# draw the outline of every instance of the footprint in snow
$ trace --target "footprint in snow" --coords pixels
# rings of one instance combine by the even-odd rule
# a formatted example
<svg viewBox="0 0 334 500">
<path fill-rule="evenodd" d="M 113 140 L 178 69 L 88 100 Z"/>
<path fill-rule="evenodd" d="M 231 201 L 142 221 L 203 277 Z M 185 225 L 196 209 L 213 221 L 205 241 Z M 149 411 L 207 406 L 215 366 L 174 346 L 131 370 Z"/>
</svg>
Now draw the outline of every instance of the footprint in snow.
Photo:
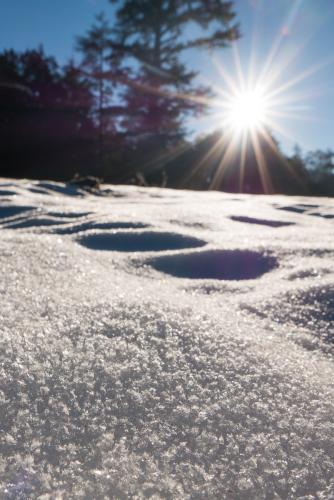
<svg viewBox="0 0 334 500">
<path fill-rule="evenodd" d="M 82 224 L 57 229 L 52 232 L 60 235 L 67 234 L 73 234 L 90 230 L 107 230 L 130 229 L 141 229 L 149 227 L 147 224 L 141 223 L 137 223 L 124 221 L 116 222 L 107 222 L 101 223 L 93 221 L 89 221 L 81 223 Z"/>
<path fill-rule="evenodd" d="M 30 186 L 25 188 L 30 192 L 35 194 L 50 195 L 50 191 L 49 191 L 46 189 L 40 187 L 34 186 Z"/>
<path fill-rule="evenodd" d="M 92 212 L 62 212 L 53 211 L 49 212 L 49 214 L 50 216 L 62 218 L 80 218 L 85 217 L 92 214 Z"/>
<path fill-rule="evenodd" d="M 170 255 L 152 259 L 148 262 L 154 269 L 179 278 L 202 279 L 231 280 L 246 280 L 255 279 L 272 270 L 278 266 L 277 260 L 273 257 L 255 251 L 243 250 L 209 250 L 207 251 L 195 252 L 184 254 Z"/>
<path fill-rule="evenodd" d="M 13 196 L 17 194 L 16 192 L 12 190 L 0 189 L 0 196 Z"/>
<path fill-rule="evenodd" d="M 302 214 L 313 208 L 318 208 L 318 205 L 308 204 L 297 204 L 299 205 L 283 206 L 275 207 L 279 210 L 288 211 L 290 212 Z"/>
<path fill-rule="evenodd" d="M 195 229 L 201 229 L 205 230 L 206 229 L 210 229 L 210 227 L 207 223 L 195 221 L 185 220 L 181 221 L 183 220 L 170 219 L 172 220 L 169 220 L 169 223 L 178 225 L 183 227 L 187 227 Z"/>
<path fill-rule="evenodd" d="M 16 221 L 8 223 L 6 226 L 7 229 L 28 229 L 32 228 L 49 226 L 60 225 L 65 223 L 69 224 L 71 221 L 63 221 L 62 219 L 58 219 L 43 217 L 36 217 L 32 218 L 27 218 L 23 220 Z"/>
<path fill-rule="evenodd" d="M 0 206 L 0 217 L 1 219 L 5 219 L 17 216 L 17 215 L 21 215 L 25 213 L 29 212 L 35 209 L 35 207 L 31 206 L 23 206 L 10 205 L 6 206 Z"/>
<path fill-rule="evenodd" d="M 307 214 L 309 215 L 319 217 L 327 219 L 332 219 L 334 218 L 334 214 L 330 213 L 325 213 L 316 212 L 312 213 Z"/>
<path fill-rule="evenodd" d="M 90 249 L 97 250 L 127 252 L 150 252 L 168 250 L 174 250 L 204 246 L 206 242 L 196 238 L 175 233 L 147 231 L 142 232 L 125 232 L 105 233 L 89 234 L 83 236 L 77 240 L 80 244 Z"/>
<path fill-rule="evenodd" d="M 142 229 L 150 226 L 141 222 L 118 221 L 112 222 L 82 221 L 83 218 L 91 214 L 93 212 L 75 212 L 53 211 L 36 216 L 36 212 L 31 216 L 36 207 L 10 206 L 0 206 L 0 218 L 4 218 L 4 227 L 7 229 L 29 229 L 49 227 L 48 233 L 63 235 L 73 234 L 91 230 L 105 230 L 128 229 Z"/>
<path fill-rule="evenodd" d="M 290 222 L 273 220 L 261 219 L 254 218 L 245 216 L 231 216 L 230 219 L 234 221 L 259 225 L 262 225 L 275 228 L 292 225 L 295 223 Z"/>
<path fill-rule="evenodd" d="M 67 184 L 49 182 L 43 181 L 41 181 L 35 185 L 34 190 L 42 188 L 42 190 L 46 189 L 49 193 L 50 195 L 50 192 L 55 192 L 59 194 L 62 194 L 70 196 L 82 196 L 82 193 L 76 186 Z"/>
</svg>

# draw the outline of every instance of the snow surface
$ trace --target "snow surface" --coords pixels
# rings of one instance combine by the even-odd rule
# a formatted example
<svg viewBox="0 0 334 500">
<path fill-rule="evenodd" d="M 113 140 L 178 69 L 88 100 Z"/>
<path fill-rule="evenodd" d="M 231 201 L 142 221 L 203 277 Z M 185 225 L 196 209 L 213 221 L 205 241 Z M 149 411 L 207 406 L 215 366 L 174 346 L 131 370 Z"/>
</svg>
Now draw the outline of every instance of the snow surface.
<svg viewBox="0 0 334 500">
<path fill-rule="evenodd" d="M 333 200 L 324 198 L 271 197 L 110 186 L 93 195 L 65 185 L 49 182 L 1 180 L 0 185 L 0 253 L 2 276 L 0 283 L 1 372 L 0 405 L 1 429 L 1 499 L 81 499 L 138 498 L 227 499 L 334 498 L 334 400 L 333 396 L 334 280 Z"/>
</svg>

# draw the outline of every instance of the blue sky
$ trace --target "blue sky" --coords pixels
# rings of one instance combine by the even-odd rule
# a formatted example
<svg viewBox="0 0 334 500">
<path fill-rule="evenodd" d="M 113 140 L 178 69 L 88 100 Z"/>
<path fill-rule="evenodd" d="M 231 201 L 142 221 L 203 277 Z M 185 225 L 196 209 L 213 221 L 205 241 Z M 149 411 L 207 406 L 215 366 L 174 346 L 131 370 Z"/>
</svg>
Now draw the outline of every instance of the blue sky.
<svg viewBox="0 0 334 500">
<path fill-rule="evenodd" d="M 288 112 L 297 116 L 279 117 L 276 122 L 283 133 L 275 132 L 284 149 L 289 151 L 296 142 L 305 150 L 320 148 L 334 147 L 334 0 L 235 0 L 235 7 L 241 27 L 242 37 L 237 45 L 243 71 L 247 75 L 251 60 L 257 63 L 253 64 L 255 77 L 260 74 L 272 50 L 276 47 L 268 72 L 271 76 L 274 69 L 278 71 L 278 77 L 271 87 L 272 91 L 279 86 L 285 85 L 293 79 L 298 82 L 282 93 L 282 97 L 291 99 Z M 22 50 L 35 47 L 42 42 L 47 54 L 55 55 L 60 62 L 65 62 L 74 55 L 74 43 L 75 35 L 83 34 L 91 24 L 95 13 L 104 10 L 113 18 L 113 8 L 107 0 L 0 0 L 0 49 L 7 48 Z M 188 62 L 198 69 L 201 76 L 219 86 L 226 87 L 210 55 L 202 53 L 193 53 L 188 55 Z M 215 58 L 224 69 L 226 73 L 234 78 L 236 74 L 234 59 L 235 51 L 228 49 L 215 54 Z M 306 79 L 300 79 L 300 74 L 310 74 Z M 285 64 L 290 57 L 291 61 L 289 65 Z"/>
</svg>

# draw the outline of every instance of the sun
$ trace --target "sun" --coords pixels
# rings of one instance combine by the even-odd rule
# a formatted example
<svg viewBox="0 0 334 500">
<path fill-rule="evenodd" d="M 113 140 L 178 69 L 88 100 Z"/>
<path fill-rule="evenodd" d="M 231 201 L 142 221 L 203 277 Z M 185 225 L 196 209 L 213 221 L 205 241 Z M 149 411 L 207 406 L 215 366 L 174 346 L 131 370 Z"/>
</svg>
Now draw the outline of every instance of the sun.
<svg viewBox="0 0 334 500">
<path fill-rule="evenodd" d="M 263 90 L 258 88 L 250 89 L 249 90 L 239 91 L 230 97 L 229 101 L 226 106 L 226 120 L 224 124 L 231 128 L 235 133 L 251 133 L 260 131 L 268 122 L 270 108 L 270 104 Z"/>
</svg>

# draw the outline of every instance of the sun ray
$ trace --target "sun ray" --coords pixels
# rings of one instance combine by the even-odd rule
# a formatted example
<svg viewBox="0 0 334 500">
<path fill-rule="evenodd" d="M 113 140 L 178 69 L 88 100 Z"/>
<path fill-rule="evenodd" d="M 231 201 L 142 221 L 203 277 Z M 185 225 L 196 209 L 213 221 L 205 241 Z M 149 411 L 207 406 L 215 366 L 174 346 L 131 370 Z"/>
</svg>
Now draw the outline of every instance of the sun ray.
<svg viewBox="0 0 334 500">
<path fill-rule="evenodd" d="M 281 85 L 281 86 L 274 89 L 271 92 L 268 96 L 269 99 L 274 98 L 275 96 L 287 91 L 289 89 L 293 87 L 302 81 L 308 78 L 317 73 L 322 69 L 334 63 L 334 58 L 333 56 L 328 59 L 319 63 L 312 67 L 307 69 L 301 73 L 292 78 L 288 81 Z"/>
<path fill-rule="evenodd" d="M 234 42 L 232 45 L 233 52 L 235 64 L 237 75 L 239 86 L 242 92 L 246 90 L 246 83 L 244 73 L 242 69 L 242 68 L 239 51 L 237 42 Z"/>
<path fill-rule="evenodd" d="M 304 103 L 304 106 L 309 106 L 309 102 L 313 99 L 318 97 L 322 97 L 327 94 L 333 90 L 331 85 L 327 85 L 322 87 L 316 86 L 310 86 L 304 90 L 299 89 L 298 94 L 296 91 L 287 93 L 283 93 L 275 97 L 271 97 L 270 100 L 273 107 L 279 107 L 283 105 L 287 105 L 290 103 L 296 104 L 300 102 Z"/>
<path fill-rule="evenodd" d="M 143 174 L 147 174 L 152 172 L 158 168 L 164 167 L 191 148 L 191 145 L 188 143 L 182 144 L 177 145 L 169 150 L 158 154 L 150 158 L 149 160 L 141 162 L 140 171 Z M 136 163 L 133 167 L 130 166 L 125 176 L 120 178 L 120 182 L 125 181 L 129 176 L 129 174 L 134 175 L 138 172 L 138 166 Z"/>
<path fill-rule="evenodd" d="M 297 138 L 294 133 L 293 130 L 289 129 L 285 124 L 284 128 L 283 126 L 279 124 L 277 120 L 273 120 L 269 119 L 267 121 L 267 129 L 275 131 L 291 143 L 293 142 L 294 143 L 298 142 Z"/>
<path fill-rule="evenodd" d="M 271 119 L 281 118 L 297 120 L 304 120 L 306 116 L 305 111 L 307 110 L 298 110 L 298 109 L 294 111 L 292 110 L 281 111 L 277 110 L 271 112 L 270 117 Z M 303 114 L 301 114 L 301 111 L 303 111 Z M 311 118 L 311 117 L 312 116 L 308 117 Z"/>
<path fill-rule="evenodd" d="M 259 81 L 264 81 L 269 87 L 273 87 L 278 79 L 279 80 L 282 76 L 293 63 L 297 60 L 300 55 L 305 49 L 310 40 L 308 40 L 289 50 L 291 52 L 282 54 L 275 64 L 276 65 L 272 64 L 269 71 L 268 69 L 264 75 L 263 72 L 259 78 Z M 311 36 L 308 38 L 311 39 Z"/>
<path fill-rule="evenodd" d="M 298 174 L 296 172 L 291 166 L 286 159 L 281 153 L 278 149 L 272 138 L 269 133 L 265 130 L 263 136 L 265 140 L 270 147 L 273 152 L 279 157 L 282 164 L 286 169 L 291 177 L 293 177 L 304 190 L 305 188 L 305 184 Z"/>
<path fill-rule="evenodd" d="M 285 38 L 285 34 L 290 32 L 293 24 L 296 20 L 298 14 L 304 1 L 305 0 L 296 0 L 296 2 L 291 5 L 290 10 L 283 24 L 280 28 L 277 34 L 270 52 L 259 79 L 260 81 L 264 81 L 268 80 L 268 73 L 272 73 L 273 63 L 274 59 L 278 54 L 283 42 Z"/>
<path fill-rule="evenodd" d="M 217 189 L 221 186 L 225 171 L 228 165 L 230 160 L 235 156 L 237 150 L 238 138 L 235 134 L 227 145 L 224 151 L 215 174 L 210 184 L 209 189 Z M 224 145 L 226 145 L 226 141 L 225 143 Z"/>
<path fill-rule="evenodd" d="M 245 174 L 246 162 L 246 158 L 247 138 L 247 134 L 244 133 L 242 136 L 241 149 L 241 153 L 239 171 L 240 169 L 239 182 L 239 192 L 242 192 L 243 187 L 244 183 Z"/>
<path fill-rule="evenodd" d="M 227 91 L 227 96 L 233 95 L 234 91 L 235 93 L 236 84 L 235 80 L 225 71 L 217 57 L 213 56 L 212 57 L 212 61 L 218 72 L 218 73 L 223 80 L 227 85 L 230 90 L 230 95 Z"/>
<path fill-rule="evenodd" d="M 213 105 L 217 104 L 218 105 L 223 102 L 225 102 L 221 99 L 226 100 L 230 99 L 231 94 L 222 87 L 222 86 L 215 83 L 213 81 L 206 77 L 202 75 L 200 78 L 201 82 L 207 85 L 215 92 L 216 96 L 217 97 L 212 97 L 210 100 L 210 104 Z"/>
<path fill-rule="evenodd" d="M 271 181 L 269 172 L 267 166 L 266 160 L 261 148 L 259 140 L 259 135 L 255 131 L 251 131 L 251 139 L 253 146 L 254 152 L 256 159 L 261 182 L 262 184 L 264 194 L 269 194 L 273 192 L 272 182 Z"/>
<path fill-rule="evenodd" d="M 183 179 L 182 185 L 187 186 L 190 180 L 192 180 L 200 169 L 205 165 L 207 165 L 209 161 L 211 161 L 215 155 L 217 160 L 223 150 L 224 139 L 222 135 L 221 138 L 218 140 L 216 142 L 202 158 L 198 160 L 196 164 L 192 168 L 191 172 Z M 202 142 L 205 141 L 206 137 L 202 138 Z"/>
</svg>

